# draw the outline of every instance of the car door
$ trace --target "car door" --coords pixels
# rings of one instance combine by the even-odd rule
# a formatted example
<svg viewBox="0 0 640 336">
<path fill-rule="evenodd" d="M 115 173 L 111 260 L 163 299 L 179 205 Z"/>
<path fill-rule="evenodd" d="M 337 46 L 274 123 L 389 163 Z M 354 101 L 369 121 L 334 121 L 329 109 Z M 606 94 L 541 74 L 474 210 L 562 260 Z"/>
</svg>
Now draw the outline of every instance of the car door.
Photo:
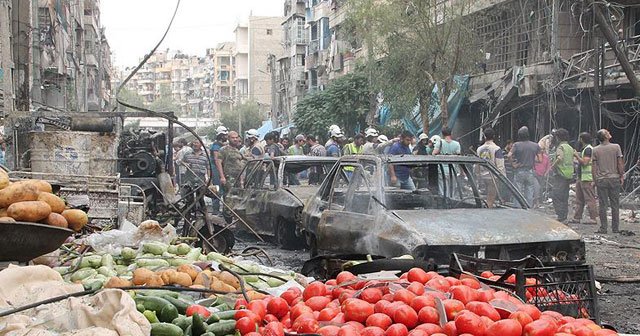
<svg viewBox="0 0 640 336">
<path fill-rule="evenodd" d="M 253 176 L 252 175 L 255 169 L 261 161 L 249 161 L 241 172 L 233 187 L 225 196 L 225 201 L 229 207 L 230 207 L 235 211 L 237 215 L 242 217 L 243 220 L 246 220 L 246 204 Z"/>
<path fill-rule="evenodd" d="M 372 174 L 357 163 L 341 163 L 333 182 L 327 209 L 321 215 L 317 229 L 317 243 L 318 249 L 342 253 L 367 253 L 378 250 L 367 237 L 375 237 L 372 233 L 375 229 L 376 213 L 379 206 L 375 201 L 375 187 L 373 183 L 374 179 Z"/>
<path fill-rule="evenodd" d="M 278 181 L 276 169 L 272 160 L 263 160 L 255 169 L 251 181 L 252 185 L 250 190 L 248 190 L 246 206 L 246 214 L 247 220 L 254 230 L 261 234 L 272 235 L 274 231 L 272 213 L 269 204 L 278 186 Z"/>
</svg>

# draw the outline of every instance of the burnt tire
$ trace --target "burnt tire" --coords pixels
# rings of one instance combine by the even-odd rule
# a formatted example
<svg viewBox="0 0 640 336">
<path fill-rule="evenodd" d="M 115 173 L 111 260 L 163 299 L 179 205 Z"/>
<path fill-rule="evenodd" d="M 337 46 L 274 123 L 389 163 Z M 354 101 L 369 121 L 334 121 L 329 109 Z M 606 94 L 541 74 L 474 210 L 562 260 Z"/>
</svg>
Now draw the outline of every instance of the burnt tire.
<svg viewBox="0 0 640 336">
<path fill-rule="evenodd" d="M 203 249 L 203 253 L 213 252 L 212 251 L 224 254 L 230 253 L 235 243 L 235 237 L 232 231 L 228 228 L 225 229 L 226 224 L 223 218 L 216 216 L 208 216 L 207 219 L 215 231 L 211 234 L 205 224 L 200 231 L 203 236 L 208 238 L 213 248 L 208 244 L 204 242 L 200 239 L 197 244 L 197 245 Z M 211 239 L 210 237 L 214 236 L 216 236 Z"/>
<path fill-rule="evenodd" d="M 314 234 L 308 234 L 308 246 L 310 259 L 317 257 L 319 253 L 318 250 L 317 240 Z"/>
<path fill-rule="evenodd" d="M 276 232 L 275 233 L 276 243 L 284 249 L 291 250 L 300 248 L 304 246 L 304 239 L 297 237 L 295 233 L 295 223 L 290 222 L 280 218 L 277 221 L 275 228 Z"/>
</svg>

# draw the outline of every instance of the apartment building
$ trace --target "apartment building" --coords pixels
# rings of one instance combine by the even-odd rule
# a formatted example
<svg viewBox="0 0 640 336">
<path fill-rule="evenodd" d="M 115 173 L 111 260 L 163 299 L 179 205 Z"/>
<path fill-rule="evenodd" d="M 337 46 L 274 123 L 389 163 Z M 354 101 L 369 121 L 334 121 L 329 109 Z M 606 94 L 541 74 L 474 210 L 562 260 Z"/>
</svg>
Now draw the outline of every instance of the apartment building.
<svg viewBox="0 0 640 336">
<path fill-rule="evenodd" d="M 99 0 L 63 1 L 54 2 L 30 0 L 1 0 L 0 5 L 0 60 L 4 111 L 37 109 L 75 111 L 104 111 L 109 109 L 111 90 L 111 52 L 100 21 Z"/>
<path fill-rule="evenodd" d="M 282 17 L 250 16 L 246 22 L 238 24 L 234 31 L 236 39 L 235 44 L 236 48 L 233 56 L 235 60 L 233 81 L 235 88 L 235 101 L 240 102 L 251 100 L 256 101 L 264 114 L 271 114 L 272 106 L 272 101 L 275 101 L 275 69 L 275 60 L 283 53 L 282 42 Z"/>
<path fill-rule="evenodd" d="M 235 42 L 224 42 L 219 44 L 214 48 L 207 50 L 207 56 L 210 60 L 212 68 L 210 80 L 211 88 L 211 93 L 212 109 L 214 112 L 214 116 L 219 118 L 221 113 L 232 110 L 233 100 L 236 95 L 236 87 L 234 86 L 235 74 L 236 74 L 234 52 L 235 54 Z"/>
</svg>

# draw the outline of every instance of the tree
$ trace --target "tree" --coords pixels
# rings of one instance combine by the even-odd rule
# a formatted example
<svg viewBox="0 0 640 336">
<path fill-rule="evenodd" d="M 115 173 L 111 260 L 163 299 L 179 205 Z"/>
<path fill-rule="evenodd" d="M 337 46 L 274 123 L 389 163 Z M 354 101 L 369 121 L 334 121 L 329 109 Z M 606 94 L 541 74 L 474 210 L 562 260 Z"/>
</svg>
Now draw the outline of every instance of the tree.
<svg viewBox="0 0 640 336">
<path fill-rule="evenodd" d="M 297 127 L 302 133 L 320 135 L 326 133 L 330 125 L 334 124 L 338 125 L 348 134 L 352 134 L 358 129 L 363 130 L 366 126 L 366 117 L 370 109 L 371 104 L 368 80 L 364 74 L 358 71 L 345 75 L 331 82 L 325 90 L 310 94 L 297 103 L 294 121 Z"/>
<path fill-rule="evenodd" d="M 478 54 L 472 43 L 473 34 L 465 20 L 465 16 L 469 11 L 472 0 L 449 1 L 445 0 L 347 0 L 348 14 L 347 27 L 353 30 L 361 38 L 369 56 L 364 62 L 366 70 L 371 78 L 372 89 L 384 92 L 386 101 L 395 109 L 399 108 L 408 111 L 418 102 L 423 123 L 423 128 L 427 133 L 429 129 L 429 108 L 434 87 L 438 88 L 443 126 L 448 122 L 447 99 L 453 86 L 454 75 L 463 73 L 472 67 Z"/>
<path fill-rule="evenodd" d="M 230 129 L 237 130 L 240 132 L 253 128 L 257 129 L 261 126 L 263 121 L 265 118 L 260 112 L 258 103 L 254 101 L 250 101 L 234 105 L 232 109 L 228 111 L 223 111 L 221 114 L 220 123 Z M 239 119 L 241 119 L 241 129 L 239 129 Z"/>
<path fill-rule="evenodd" d="M 130 105 L 140 107 L 144 107 L 143 98 L 138 95 L 136 91 L 128 89 L 127 87 L 123 87 L 118 96 L 119 100 Z M 137 110 L 135 110 L 124 106 L 118 103 L 118 111 L 133 112 Z"/>
<path fill-rule="evenodd" d="M 181 109 L 179 105 L 175 101 L 172 95 L 170 86 L 167 84 L 160 84 L 159 95 L 149 106 L 148 109 L 157 112 L 173 112 L 177 115 L 181 115 Z"/>
</svg>

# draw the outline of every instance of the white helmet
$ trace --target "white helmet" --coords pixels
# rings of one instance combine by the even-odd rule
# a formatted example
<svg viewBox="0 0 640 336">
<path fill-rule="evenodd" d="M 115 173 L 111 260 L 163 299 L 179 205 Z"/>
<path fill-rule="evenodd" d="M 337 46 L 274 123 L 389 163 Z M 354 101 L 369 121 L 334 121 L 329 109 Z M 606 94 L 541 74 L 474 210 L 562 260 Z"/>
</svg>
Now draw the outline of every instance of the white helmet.
<svg viewBox="0 0 640 336">
<path fill-rule="evenodd" d="M 344 137 L 344 135 L 342 131 L 341 131 L 339 127 L 333 128 L 330 132 L 331 137 L 340 138 Z"/>
<path fill-rule="evenodd" d="M 384 143 L 389 141 L 387 136 L 385 135 L 380 135 L 378 136 L 378 140 L 380 143 Z"/>
<path fill-rule="evenodd" d="M 259 135 L 256 129 L 250 129 L 244 133 L 246 138 L 251 138 L 258 139 Z"/>
<path fill-rule="evenodd" d="M 429 139 L 428 135 L 424 133 L 421 133 L 419 136 L 419 140 Z"/>
<path fill-rule="evenodd" d="M 216 136 L 223 134 L 223 135 L 227 135 L 228 133 L 228 129 L 224 126 L 220 125 L 222 126 L 217 127 L 216 130 Z"/>
<path fill-rule="evenodd" d="M 341 131 L 340 130 L 339 126 L 338 126 L 334 124 L 335 125 L 331 125 L 329 128 L 329 133 L 331 133 L 335 130 Z"/>
<path fill-rule="evenodd" d="M 365 136 L 368 137 L 378 137 L 379 135 L 377 130 L 373 128 L 368 128 L 365 132 Z"/>
<path fill-rule="evenodd" d="M 441 140 L 441 137 L 439 135 L 435 135 L 433 136 L 432 136 L 430 140 L 431 140 L 431 142 L 435 144 Z"/>
</svg>

